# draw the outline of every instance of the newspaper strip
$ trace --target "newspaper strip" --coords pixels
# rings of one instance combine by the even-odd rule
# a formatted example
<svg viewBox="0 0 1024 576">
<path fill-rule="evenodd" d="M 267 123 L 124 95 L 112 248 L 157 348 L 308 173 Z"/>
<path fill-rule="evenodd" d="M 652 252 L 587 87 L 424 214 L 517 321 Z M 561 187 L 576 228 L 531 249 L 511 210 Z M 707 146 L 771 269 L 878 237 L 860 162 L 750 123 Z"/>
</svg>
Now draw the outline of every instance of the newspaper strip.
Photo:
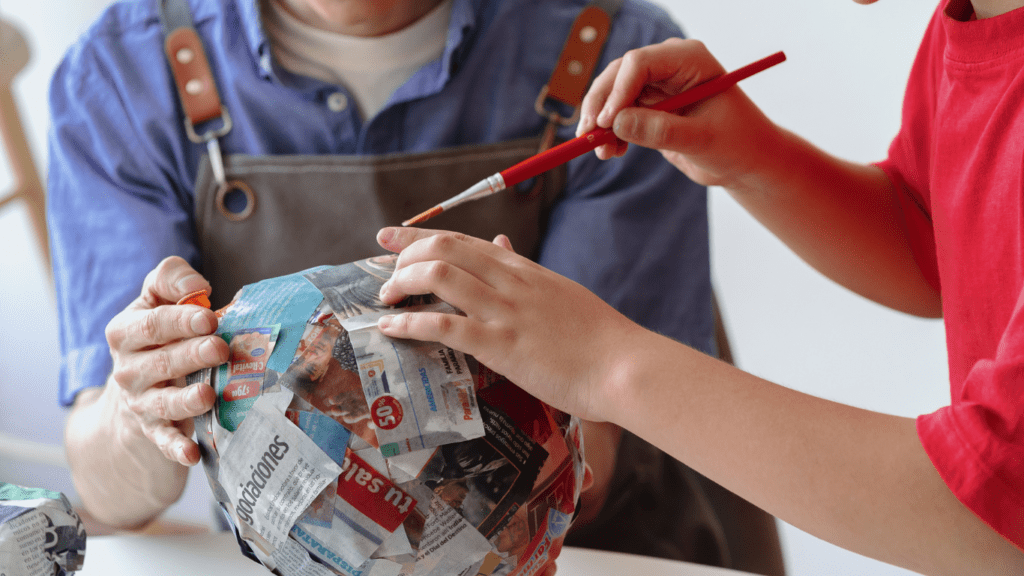
<svg viewBox="0 0 1024 576">
<path fill-rule="evenodd" d="M 284 416 L 281 404 L 290 401 L 291 392 L 260 396 L 234 435 L 226 453 L 222 453 L 220 463 L 220 480 L 228 493 L 235 516 L 265 539 L 275 548 L 279 547 L 297 519 L 316 497 L 342 470 L 311 440 Z"/>
<path fill-rule="evenodd" d="M 304 548 L 292 539 L 286 539 L 268 557 L 261 555 L 260 561 L 270 569 L 289 576 L 336 576 L 335 572 L 313 560 Z"/>
<path fill-rule="evenodd" d="M 323 295 L 300 274 L 292 274 L 247 285 L 241 289 L 232 302 L 219 312 L 218 334 L 233 333 L 255 327 L 279 326 L 277 338 L 265 366 L 267 374 L 264 380 L 264 388 L 268 387 L 271 374 L 277 375 L 285 372 L 291 363 L 307 321 L 323 300 Z M 221 425 L 228 431 L 234 432 L 256 400 L 256 395 L 224 402 L 223 392 L 229 380 L 228 365 L 221 365 L 214 374 L 219 406 L 218 415 Z M 257 395 L 263 390 L 249 390 Z"/>
<path fill-rule="evenodd" d="M 58 492 L 19 486 L 0 482 L 0 574 L 7 576 L 35 576 L 42 574 L 61 576 L 72 574 L 83 567 L 86 543 L 86 533 L 81 521 L 64 495 Z"/>
<path fill-rule="evenodd" d="M 336 463 L 343 464 L 351 433 L 347 428 L 312 407 L 311 410 L 300 410 L 290 409 L 285 412 L 286 417 L 291 421 L 301 430 L 322 450 Z"/>
<path fill-rule="evenodd" d="M 439 495 L 483 535 L 488 538 L 502 529 L 515 513 L 529 498 L 540 471 L 547 459 L 549 453 L 514 424 L 509 416 L 481 400 L 480 404 L 487 435 L 483 438 L 439 447 L 417 479 Z"/>
<path fill-rule="evenodd" d="M 464 355 L 442 344 L 390 339 L 381 334 L 376 325 L 379 318 L 388 312 L 374 312 L 341 321 L 342 326 L 348 331 L 357 362 L 363 390 L 376 430 L 376 435 L 383 455 L 393 456 L 484 436 L 483 422 L 476 400 L 473 377 Z M 454 308 L 443 302 L 409 308 L 420 311 L 456 312 Z"/>
<path fill-rule="evenodd" d="M 535 539 L 531 544 L 532 552 L 526 561 L 511 573 L 515 576 L 533 576 L 540 572 L 550 560 L 556 558 L 561 549 L 562 540 L 571 524 L 572 514 L 566 514 L 556 509 L 550 509 L 544 525 L 537 533 Z"/>
<path fill-rule="evenodd" d="M 396 532 L 416 505 L 416 500 L 393 482 L 373 465 L 350 450 L 347 454 L 339 477 L 334 507 L 333 525 L 326 528 L 316 523 L 299 520 L 292 533 L 312 553 L 330 565 L 348 574 L 355 574 L 357 567 L 361 565 Z"/>
<path fill-rule="evenodd" d="M 260 393 L 267 367 L 266 363 L 272 353 L 280 328 L 279 323 L 272 326 L 242 329 L 237 331 L 221 333 L 221 337 L 229 344 L 230 354 L 228 362 L 227 382 L 224 387 L 221 396 L 227 402 L 254 397 Z"/>
<path fill-rule="evenodd" d="M 421 505 L 420 510 L 425 519 L 418 541 L 418 550 L 412 576 L 443 576 L 460 573 L 477 563 L 491 552 L 492 545 L 454 509 L 438 496 L 421 485 L 416 485 L 409 489 L 423 502 L 428 502 L 426 506 Z"/>
</svg>

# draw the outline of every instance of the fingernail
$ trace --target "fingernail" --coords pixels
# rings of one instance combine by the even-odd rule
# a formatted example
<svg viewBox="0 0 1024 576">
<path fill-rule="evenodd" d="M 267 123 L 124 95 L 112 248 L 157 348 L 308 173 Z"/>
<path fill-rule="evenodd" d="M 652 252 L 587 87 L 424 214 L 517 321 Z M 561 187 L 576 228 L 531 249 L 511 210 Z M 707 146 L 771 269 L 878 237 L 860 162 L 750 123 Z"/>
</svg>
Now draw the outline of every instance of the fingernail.
<svg viewBox="0 0 1024 576">
<path fill-rule="evenodd" d="M 621 117 L 617 117 L 612 128 L 613 132 L 618 136 L 630 136 L 633 130 L 633 123 L 628 121 L 620 116 Z"/>
<path fill-rule="evenodd" d="M 215 363 L 219 361 L 219 356 L 216 345 L 212 339 L 206 339 L 200 344 L 199 351 L 200 356 L 206 363 L 211 364 Z"/>
<path fill-rule="evenodd" d="M 203 288 L 205 283 L 201 275 L 197 274 L 191 274 L 179 280 L 175 285 L 175 286 L 179 292 L 184 293 L 192 292 Z"/>
<path fill-rule="evenodd" d="M 203 408 L 203 403 L 199 389 L 197 385 L 193 385 L 188 392 L 188 398 L 186 399 L 186 403 L 191 409 L 196 410 Z"/>
<path fill-rule="evenodd" d="M 199 311 L 195 313 L 190 319 L 190 326 L 195 334 L 200 335 L 206 335 L 213 331 L 214 326 L 206 312 Z"/>
<path fill-rule="evenodd" d="M 379 291 L 379 297 L 383 302 L 385 299 L 387 294 L 390 289 L 390 280 L 382 285 Z"/>
<path fill-rule="evenodd" d="M 602 109 L 598 116 L 597 120 L 597 124 L 602 127 L 606 126 L 609 122 L 610 118 L 610 111 L 607 109 Z"/>
<path fill-rule="evenodd" d="M 386 329 L 391 326 L 394 316 L 392 315 L 386 315 L 379 318 L 378 323 L 378 329 Z"/>
<path fill-rule="evenodd" d="M 394 240 L 396 235 L 396 231 L 392 228 L 383 228 L 379 233 L 379 241 L 381 245 L 390 244 Z"/>
</svg>

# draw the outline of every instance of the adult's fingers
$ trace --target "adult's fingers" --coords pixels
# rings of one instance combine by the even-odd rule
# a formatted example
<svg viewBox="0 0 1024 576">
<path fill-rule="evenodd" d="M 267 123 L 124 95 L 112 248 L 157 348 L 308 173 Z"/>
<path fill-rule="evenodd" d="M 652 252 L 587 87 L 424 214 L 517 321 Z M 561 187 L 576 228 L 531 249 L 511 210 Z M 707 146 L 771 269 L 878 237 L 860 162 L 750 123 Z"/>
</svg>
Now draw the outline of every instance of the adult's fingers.
<svg viewBox="0 0 1024 576">
<path fill-rule="evenodd" d="M 167 459 L 186 466 L 190 466 L 198 463 L 200 459 L 200 454 L 198 446 L 190 437 L 191 433 L 191 424 L 184 430 L 172 423 L 166 421 L 146 426 L 145 435 L 156 446 Z"/>
<path fill-rule="evenodd" d="M 146 276 L 140 296 L 132 305 L 142 308 L 154 308 L 161 305 L 175 303 L 188 294 L 201 290 L 210 293 L 211 287 L 208 281 L 191 267 L 182 257 L 172 256 L 164 259 Z"/>
<path fill-rule="evenodd" d="M 183 339 L 212 334 L 218 325 L 215 313 L 202 307 L 193 305 L 163 305 L 153 308 L 129 308 L 114 317 L 106 328 L 107 341 L 112 350 L 122 353 L 126 353 L 163 345 Z"/>
<path fill-rule="evenodd" d="M 212 408 L 217 394 L 208 384 L 201 383 L 185 387 L 181 387 L 170 385 L 149 388 L 140 394 L 127 400 L 129 408 L 141 417 L 144 422 L 184 421 L 204 413 Z"/>
<path fill-rule="evenodd" d="M 220 365 L 228 360 L 229 350 L 227 343 L 216 335 L 202 338 L 193 338 L 176 342 L 148 350 L 140 350 L 129 354 L 119 355 L 112 374 L 114 381 L 128 391 L 137 393 L 157 382 L 168 381 L 183 377 L 200 369 Z"/>
</svg>

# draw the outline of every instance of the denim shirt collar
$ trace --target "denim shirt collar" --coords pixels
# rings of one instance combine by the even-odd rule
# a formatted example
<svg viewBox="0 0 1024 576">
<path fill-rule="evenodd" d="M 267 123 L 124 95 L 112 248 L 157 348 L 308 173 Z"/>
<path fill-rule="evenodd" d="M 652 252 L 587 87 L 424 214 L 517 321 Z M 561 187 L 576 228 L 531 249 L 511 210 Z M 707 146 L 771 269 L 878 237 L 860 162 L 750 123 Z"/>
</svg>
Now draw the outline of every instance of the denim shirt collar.
<svg viewBox="0 0 1024 576">
<path fill-rule="evenodd" d="M 465 57 L 466 50 L 461 50 L 464 44 L 470 39 L 478 24 L 477 15 L 483 0 L 454 0 L 449 24 L 447 41 L 441 59 L 426 66 L 414 76 L 413 81 L 402 87 L 394 97 L 402 99 L 420 97 L 440 90 L 447 82 L 460 63 L 458 59 Z M 273 68 L 270 46 L 262 22 L 260 0 L 237 0 L 237 6 L 254 61 L 258 63 L 260 74 L 267 80 L 280 82 Z"/>
</svg>

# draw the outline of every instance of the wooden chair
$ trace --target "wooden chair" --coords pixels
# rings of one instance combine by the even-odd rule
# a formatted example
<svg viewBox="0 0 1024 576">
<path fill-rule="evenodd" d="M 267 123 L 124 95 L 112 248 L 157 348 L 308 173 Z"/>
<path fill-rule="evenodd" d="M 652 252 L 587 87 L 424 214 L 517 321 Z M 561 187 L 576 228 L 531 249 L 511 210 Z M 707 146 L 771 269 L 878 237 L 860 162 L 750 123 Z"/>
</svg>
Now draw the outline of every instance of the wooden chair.
<svg viewBox="0 0 1024 576">
<path fill-rule="evenodd" d="M 26 139 L 20 116 L 16 107 L 11 88 L 13 79 L 29 62 L 29 49 L 24 37 L 14 26 L 0 18 L 0 74 L 0 133 L 14 179 L 14 189 L 0 199 L 0 210 L 19 201 L 24 203 L 28 211 L 47 271 L 51 271 L 45 211 L 45 196 L 41 180 Z"/>
</svg>

